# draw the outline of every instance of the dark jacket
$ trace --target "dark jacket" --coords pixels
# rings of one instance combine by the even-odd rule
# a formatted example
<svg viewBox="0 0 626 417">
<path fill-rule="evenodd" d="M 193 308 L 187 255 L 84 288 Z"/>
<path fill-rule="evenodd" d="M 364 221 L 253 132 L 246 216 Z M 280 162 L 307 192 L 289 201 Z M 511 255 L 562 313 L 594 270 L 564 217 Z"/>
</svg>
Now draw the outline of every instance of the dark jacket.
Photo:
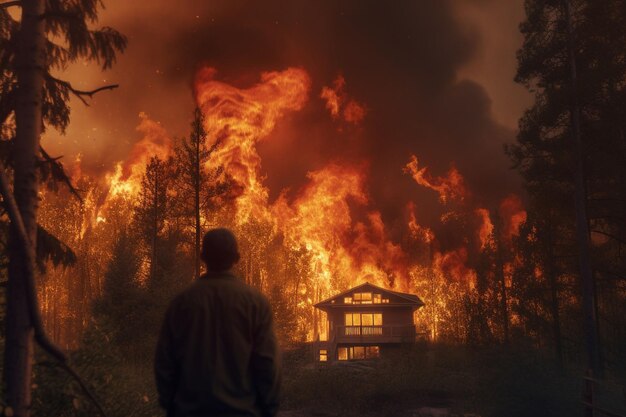
<svg viewBox="0 0 626 417">
<path fill-rule="evenodd" d="M 168 308 L 157 345 L 155 364 L 155 373 L 160 405 L 168 411 L 168 416 L 183 417 L 228 416 L 255 416 L 268 417 L 275 416 L 278 407 L 279 371 L 277 345 L 272 326 L 272 315 L 268 301 L 261 293 L 230 273 L 204 275 L 174 299 Z"/>
</svg>

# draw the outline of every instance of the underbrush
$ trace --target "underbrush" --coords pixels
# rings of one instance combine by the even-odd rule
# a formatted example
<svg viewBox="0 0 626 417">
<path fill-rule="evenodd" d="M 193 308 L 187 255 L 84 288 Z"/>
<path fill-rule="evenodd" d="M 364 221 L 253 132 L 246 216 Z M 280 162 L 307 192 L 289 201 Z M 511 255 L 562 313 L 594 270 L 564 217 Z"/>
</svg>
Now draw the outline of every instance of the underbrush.
<svg viewBox="0 0 626 417">
<path fill-rule="evenodd" d="M 423 407 L 438 407 L 449 408 L 453 414 L 476 413 L 483 417 L 564 416 L 570 417 L 583 414 L 580 404 L 582 383 L 580 378 L 564 376 L 547 360 L 537 355 L 508 348 L 489 348 L 473 349 L 456 346 L 434 345 L 422 345 L 405 349 L 390 358 L 356 364 L 337 363 L 327 366 L 315 366 L 306 361 L 306 348 L 286 354 L 284 390 L 284 407 L 288 409 L 308 409 L 331 415 L 345 415 L 400 416 Z"/>
<path fill-rule="evenodd" d="M 305 415 L 332 416 L 409 416 L 421 407 L 448 408 L 454 414 L 474 413 L 483 417 L 582 417 L 581 395 L 582 379 L 580 375 L 559 372 L 550 359 L 527 350 L 501 347 L 483 348 L 423 344 L 400 350 L 396 355 L 378 360 L 324 365 L 315 362 L 310 346 L 304 346 L 284 352 L 282 410 L 302 411 Z M 144 354 L 124 354 L 112 345 L 105 329 L 93 327 L 86 336 L 83 347 L 72 354 L 72 363 L 101 400 L 109 417 L 135 416 L 142 417 L 165 415 L 157 406 L 152 371 L 152 348 L 146 345 Z M 61 370 L 42 355 L 37 355 L 33 409 L 33 416 L 86 417 L 98 414 L 75 383 Z M 619 395 L 608 398 L 612 405 L 624 405 Z"/>
</svg>

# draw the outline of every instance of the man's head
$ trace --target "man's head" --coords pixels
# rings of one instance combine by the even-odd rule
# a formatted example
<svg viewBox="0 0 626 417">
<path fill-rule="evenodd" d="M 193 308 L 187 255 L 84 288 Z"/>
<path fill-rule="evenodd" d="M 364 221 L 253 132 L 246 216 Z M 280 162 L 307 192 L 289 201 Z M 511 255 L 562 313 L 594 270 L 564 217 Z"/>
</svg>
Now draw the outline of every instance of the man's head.
<svg viewBox="0 0 626 417">
<path fill-rule="evenodd" d="M 207 270 L 211 272 L 221 272 L 229 270 L 240 258 L 237 242 L 233 233 L 229 230 L 225 228 L 217 228 L 208 231 L 204 236 L 202 246 L 201 257 L 207 266 Z"/>
</svg>

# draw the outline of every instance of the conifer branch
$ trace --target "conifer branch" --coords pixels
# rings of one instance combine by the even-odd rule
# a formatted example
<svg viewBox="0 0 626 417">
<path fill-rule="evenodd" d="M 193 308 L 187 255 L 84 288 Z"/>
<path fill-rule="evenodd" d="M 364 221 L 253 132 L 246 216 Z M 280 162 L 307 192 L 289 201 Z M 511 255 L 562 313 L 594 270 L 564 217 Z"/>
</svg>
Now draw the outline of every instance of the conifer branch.
<svg viewBox="0 0 626 417">
<path fill-rule="evenodd" d="M 107 417 L 102 407 L 97 399 L 77 373 L 69 364 L 66 355 L 47 335 L 44 328 L 34 282 L 36 259 L 35 249 L 27 233 L 18 207 L 9 185 L 9 181 L 5 171 L 4 164 L 0 161 L 0 193 L 3 198 L 3 202 L 12 225 L 17 236 L 23 253 L 26 259 L 25 266 L 26 270 L 24 275 L 29 314 L 31 318 L 31 323 L 33 327 L 35 340 L 41 348 L 57 360 L 60 365 L 79 385 L 83 392 L 92 402 L 95 405 L 102 417 Z"/>
<path fill-rule="evenodd" d="M 113 84 L 102 86 L 93 90 L 80 90 L 73 87 L 69 82 L 55 78 L 47 73 L 47 78 L 65 88 L 76 97 L 81 100 L 84 105 L 89 106 L 89 104 L 85 97 L 93 98 L 93 96 L 99 92 L 107 90 L 112 90 L 118 88 L 120 84 Z"/>
<path fill-rule="evenodd" d="M 62 164 L 58 160 L 62 158 L 61 156 L 53 158 L 40 146 L 40 152 L 45 162 L 49 163 L 53 172 L 53 176 L 58 180 L 64 182 L 72 194 L 73 194 L 82 204 L 83 200 L 78 191 L 73 185 L 64 168 Z"/>
</svg>

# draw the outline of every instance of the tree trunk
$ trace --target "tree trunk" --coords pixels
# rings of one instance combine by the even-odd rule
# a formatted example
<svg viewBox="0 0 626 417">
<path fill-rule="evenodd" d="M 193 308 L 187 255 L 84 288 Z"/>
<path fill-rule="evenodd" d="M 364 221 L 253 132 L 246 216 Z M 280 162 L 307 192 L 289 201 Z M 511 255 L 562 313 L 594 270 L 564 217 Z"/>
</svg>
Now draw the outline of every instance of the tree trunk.
<svg viewBox="0 0 626 417">
<path fill-rule="evenodd" d="M 590 252 L 590 235 L 586 204 L 586 188 L 584 166 L 584 152 L 581 134 L 580 121 L 580 106 L 577 88 L 578 79 L 570 1 L 564 0 L 565 18 L 566 18 L 569 62 L 571 81 L 570 117 L 572 141 L 574 146 L 576 165 L 574 170 L 576 229 L 579 253 L 579 261 L 582 291 L 584 332 L 587 355 L 587 367 L 597 376 L 600 371 L 599 354 L 599 344 L 596 324 L 594 300 L 594 286 Z"/>
<path fill-rule="evenodd" d="M 560 313 L 559 297 L 557 275 L 555 264 L 553 249 L 554 241 L 552 238 L 552 230 L 549 230 L 546 248 L 546 255 L 545 268 L 550 288 L 550 294 L 551 298 L 550 303 L 550 308 L 552 319 L 552 327 L 555 353 L 558 369 L 563 370 L 564 365 L 563 360 L 563 352 L 561 332 Z"/>
<path fill-rule="evenodd" d="M 200 208 L 200 193 L 201 161 L 200 142 L 202 133 L 199 127 L 196 136 L 195 162 L 194 193 L 195 236 L 195 278 L 198 279 L 200 275 L 201 259 L 200 261 L 201 239 Z"/>
<path fill-rule="evenodd" d="M 38 204 L 38 184 L 36 168 L 36 161 L 42 125 L 43 77 L 43 70 L 45 63 L 45 42 L 44 21 L 41 17 L 45 9 L 44 0 L 22 0 L 22 18 L 16 58 L 16 72 L 18 84 L 18 93 L 15 112 L 16 122 L 16 132 L 14 154 L 14 194 L 28 236 L 32 244 L 36 245 L 36 215 Z M 26 287 L 26 259 L 20 247 L 16 234 L 13 229 L 10 234 L 9 264 L 9 280 L 7 289 L 6 344 L 4 362 L 7 406 L 12 408 L 14 417 L 29 417 L 31 400 L 31 378 L 33 343 L 33 328 L 28 306 Z"/>
<path fill-rule="evenodd" d="M 508 345 L 509 341 L 509 320 L 506 283 L 504 259 L 504 250 L 501 238 L 501 225 L 498 218 L 495 222 L 496 227 L 494 235 L 495 235 L 495 247 L 496 273 L 500 288 L 500 308 L 503 330 L 503 344 Z"/>
<path fill-rule="evenodd" d="M 151 262 L 150 281 L 152 285 L 156 285 L 156 273 L 157 251 L 158 227 L 158 220 L 159 212 L 158 214 L 159 194 L 159 173 L 160 163 L 157 163 L 154 172 L 153 206 L 153 222 L 152 239 L 151 258 Z"/>
</svg>

